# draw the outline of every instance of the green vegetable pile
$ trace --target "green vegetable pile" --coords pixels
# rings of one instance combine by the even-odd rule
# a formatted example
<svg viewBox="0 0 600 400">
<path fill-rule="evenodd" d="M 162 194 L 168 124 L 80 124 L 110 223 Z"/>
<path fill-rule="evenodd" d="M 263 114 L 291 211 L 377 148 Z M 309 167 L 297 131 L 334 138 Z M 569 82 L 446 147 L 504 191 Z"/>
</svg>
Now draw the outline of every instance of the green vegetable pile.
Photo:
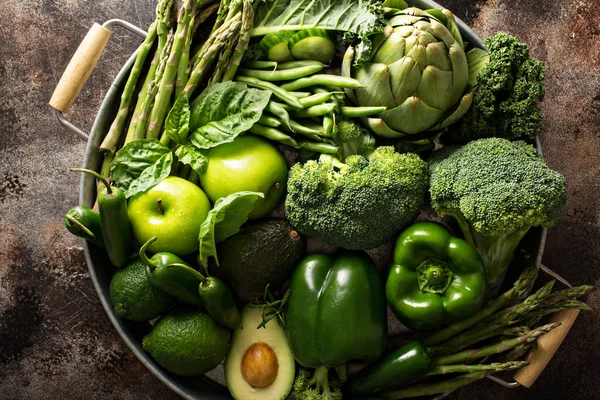
<svg viewBox="0 0 600 400">
<path fill-rule="evenodd" d="M 74 169 L 98 179 L 96 204 L 71 208 L 65 215 L 66 229 L 94 245 L 110 279 L 109 294 L 116 317 L 148 326 L 141 345 L 161 368 L 180 376 L 199 376 L 223 364 L 227 387 L 235 400 L 274 399 L 325 400 L 348 398 L 407 398 L 443 393 L 501 371 L 517 370 L 529 364 L 522 359 L 538 338 L 561 324 L 543 318 L 568 309 L 590 309 L 577 299 L 592 290 L 590 285 L 553 291 L 553 280 L 531 294 L 537 278 L 537 264 L 518 253 L 525 241 L 557 223 L 567 200 L 566 178 L 546 165 L 535 144 L 543 122 L 538 103 L 544 96 L 544 64 L 534 59 L 525 44 L 503 31 L 484 41 L 486 48 L 469 44 L 450 10 L 413 8 L 403 0 L 222 0 L 218 3 L 202 0 L 158 0 L 155 20 L 138 52 L 122 90 L 118 111 L 99 148 L 104 157 L 100 170 Z M 394 317 L 415 333 L 397 346 L 387 323 Z M 522 273 L 514 283 L 504 278 Z M 501 286 L 510 288 L 498 296 Z"/>
</svg>

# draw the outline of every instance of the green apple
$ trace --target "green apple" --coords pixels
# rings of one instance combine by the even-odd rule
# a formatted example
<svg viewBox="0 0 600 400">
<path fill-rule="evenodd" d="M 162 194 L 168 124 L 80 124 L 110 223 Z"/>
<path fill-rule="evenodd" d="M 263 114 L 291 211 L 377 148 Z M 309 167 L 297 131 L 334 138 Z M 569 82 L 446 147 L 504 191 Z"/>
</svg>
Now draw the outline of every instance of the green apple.
<svg viewBox="0 0 600 400">
<path fill-rule="evenodd" d="M 267 214 L 275 207 L 285 191 L 288 170 L 287 163 L 283 155 L 270 142 L 249 134 L 238 137 L 232 142 L 220 145 L 209 150 L 208 155 L 208 165 L 204 174 L 200 176 L 201 185 L 210 199 L 214 202 L 218 199 L 240 191 L 252 191 L 265 193 L 264 199 L 259 199 L 249 216 L 251 218 L 259 218 Z"/>
<path fill-rule="evenodd" d="M 146 192 L 140 193 L 131 198 L 128 205 L 128 215 L 137 241 L 141 244 L 156 236 L 157 240 L 149 246 L 149 250 L 154 253 L 162 251 L 173 253 L 180 256 L 188 255 L 198 250 L 199 243 L 198 238 L 200 227 L 211 208 L 210 201 L 204 192 L 196 185 L 184 179 L 173 176 L 169 176 Z"/>
</svg>

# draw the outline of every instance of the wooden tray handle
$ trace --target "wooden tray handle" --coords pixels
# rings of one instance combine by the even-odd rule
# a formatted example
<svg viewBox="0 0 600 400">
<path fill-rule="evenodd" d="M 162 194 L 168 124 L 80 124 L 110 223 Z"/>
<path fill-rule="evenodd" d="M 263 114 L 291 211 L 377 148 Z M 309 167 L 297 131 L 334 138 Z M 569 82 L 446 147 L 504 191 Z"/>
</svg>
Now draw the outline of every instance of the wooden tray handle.
<svg viewBox="0 0 600 400">
<path fill-rule="evenodd" d="M 96 23 L 95 22 L 82 41 L 71 59 L 55 89 L 49 103 L 54 108 L 62 112 L 66 112 L 70 107 L 89 77 L 105 47 L 111 35 L 111 31 Z"/>
<path fill-rule="evenodd" d="M 580 311 L 579 309 L 567 309 L 553 314 L 550 318 L 550 322 L 560 322 L 563 324 L 537 340 L 537 348 L 532 350 L 528 354 L 527 359 L 529 365 L 518 370 L 514 376 L 515 380 L 525 387 L 530 388 L 540 375 L 548 364 L 558 349 L 573 325 Z"/>
</svg>

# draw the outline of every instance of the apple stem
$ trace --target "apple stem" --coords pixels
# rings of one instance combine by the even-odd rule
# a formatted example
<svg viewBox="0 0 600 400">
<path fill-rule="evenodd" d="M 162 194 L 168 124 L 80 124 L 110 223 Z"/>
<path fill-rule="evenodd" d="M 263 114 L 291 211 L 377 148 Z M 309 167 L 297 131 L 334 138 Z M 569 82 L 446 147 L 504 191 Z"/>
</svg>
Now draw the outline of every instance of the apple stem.
<svg viewBox="0 0 600 400">
<path fill-rule="evenodd" d="M 147 241 L 147 242 L 143 244 L 139 251 L 139 256 L 142 261 L 146 264 L 151 271 L 153 271 L 159 266 L 151 260 L 146 254 L 146 248 L 155 241 L 158 240 L 156 236 Z"/>
<path fill-rule="evenodd" d="M 164 215 L 165 212 L 163 207 L 162 204 L 162 198 L 159 198 L 156 200 L 157 204 L 158 210 L 161 215 Z"/>
</svg>

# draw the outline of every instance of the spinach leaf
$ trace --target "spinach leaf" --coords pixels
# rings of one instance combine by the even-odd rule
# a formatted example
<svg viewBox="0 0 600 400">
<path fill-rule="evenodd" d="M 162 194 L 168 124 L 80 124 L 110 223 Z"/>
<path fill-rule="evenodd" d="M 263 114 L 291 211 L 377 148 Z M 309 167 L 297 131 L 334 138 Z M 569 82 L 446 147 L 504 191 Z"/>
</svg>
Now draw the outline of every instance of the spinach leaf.
<svg viewBox="0 0 600 400">
<path fill-rule="evenodd" d="M 204 173 L 208 164 L 207 150 L 202 150 L 188 144 L 183 144 L 178 147 L 175 153 L 179 161 L 185 164 L 190 165 L 193 170 L 200 175 Z"/>
<path fill-rule="evenodd" d="M 132 182 L 138 178 L 146 169 L 152 166 L 164 155 L 171 152 L 170 148 L 161 143 L 156 139 L 139 139 L 131 142 L 127 144 L 115 154 L 115 157 L 111 163 L 110 170 L 110 176 L 111 182 L 124 189 L 128 189 Z"/>
<path fill-rule="evenodd" d="M 333 30 L 351 32 L 359 35 L 362 40 L 355 52 L 355 63 L 359 64 L 370 59 L 370 55 L 372 48 L 371 35 L 382 32 L 385 25 L 382 6 L 377 2 L 370 0 L 273 0 L 264 2 L 256 8 L 256 14 L 252 36 L 260 36 L 283 30 L 299 30 L 307 28 L 320 28 L 328 30 Z"/>
<path fill-rule="evenodd" d="M 164 154 L 152 165 L 148 167 L 135 179 L 131 183 L 125 193 L 126 197 L 128 198 L 138 193 L 146 191 L 169 176 L 173 162 L 173 152 L 169 152 Z"/>
<path fill-rule="evenodd" d="M 204 91 L 192 105 L 190 120 L 190 128 L 192 132 L 190 139 L 193 144 L 200 149 L 208 149 L 223 143 L 231 142 L 240 134 L 250 129 L 259 119 L 271 96 L 271 91 L 248 88 L 245 84 L 234 82 L 216 83 Z"/>
<path fill-rule="evenodd" d="M 164 132 L 170 139 L 179 144 L 187 142 L 189 133 L 190 115 L 190 110 L 189 99 L 186 93 L 182 92 L 175 102 L 168 114 L 165 123 L 165 128 Z"/>
<path fill-rule="evenodd" d="M 252 210 L 256 202 L 259 198 L 264 198 L 264 194 L 259 192 L 241 191 L 217 200 L 214 206 L 201 226 L 199 236 L 199 254 L 198 258 L 199 262 L 206 269 L 209 257 L 214 257 L 216 264 L 219 265 L 216 249 L 216 243 L 224 240 L 234 234 L 238 232 L 242 224 L 248 219 L 248 215 Z"/>
</svg>

